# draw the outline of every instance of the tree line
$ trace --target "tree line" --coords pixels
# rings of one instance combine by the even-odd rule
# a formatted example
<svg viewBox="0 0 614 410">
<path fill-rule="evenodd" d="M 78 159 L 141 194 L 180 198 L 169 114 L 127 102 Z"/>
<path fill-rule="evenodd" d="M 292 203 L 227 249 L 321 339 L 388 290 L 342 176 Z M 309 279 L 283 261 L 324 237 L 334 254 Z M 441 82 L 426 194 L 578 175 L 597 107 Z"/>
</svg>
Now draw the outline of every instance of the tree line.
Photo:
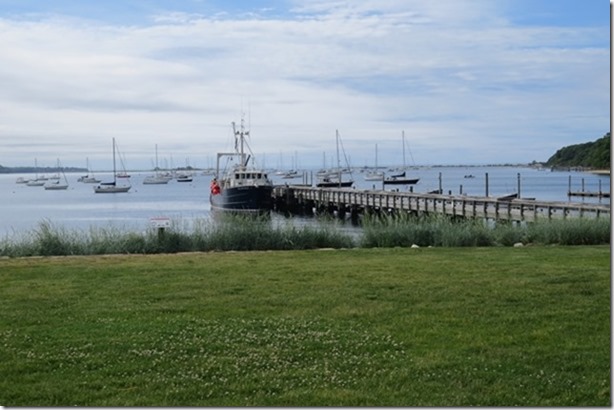
<svg viewBox="0 0 614 410">
<path fill-rule="evenodd" d="M 610 169 L 610 131 L 596 141 L 567 146 L 560 149 L 548 159 L 545 166 L 554 167 L 582 167 L 598 169 Z"/>
</svg>

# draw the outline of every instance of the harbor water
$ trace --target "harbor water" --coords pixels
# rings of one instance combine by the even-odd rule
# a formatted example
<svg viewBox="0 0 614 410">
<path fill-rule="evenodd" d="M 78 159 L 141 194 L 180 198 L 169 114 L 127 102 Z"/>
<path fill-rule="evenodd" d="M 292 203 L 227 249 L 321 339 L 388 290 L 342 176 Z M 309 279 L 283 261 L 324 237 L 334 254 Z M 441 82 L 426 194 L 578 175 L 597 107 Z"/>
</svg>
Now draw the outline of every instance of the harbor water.
<svg viewBox="0 0 614 410">
<path fill-rule="evenodd" d="M 151 229 L 151 218 L 162 217 L 169 218 L 175 227 L 188 230 L 196 223 L 211 221 L 209 186 L 212 177 L 196 171 L 192 182 L 179 182 L 174 180 L 162 185 L 144 185 L 143 180 L 150 172 L 131 172 L 130 182 L 132 187 L 128 193 L 110 194 L 95 194 L 93 188 L 95 184 L 76 182 L 81 174 L 67 174 L 69 185 L 67 190 L 46 190 L 42 187 L 32 187 L 16 183 L 17 177 L 32 178 L 30 174 L 0 174 L 0 239 L 17 238 L 35 230 L 41 222 L 46 222 L 55 227 L 70 230 L 86 231 L 99 228 L 139 232 Z M 415 192 L 430 192 L 441 188 L 444 193 L 497 197 L 520 192 L 520 198 L 534 198 L 542 201 L 575 202 L 610 204 L 610 198 L 584 197 L 567 197 L 568 190 L 592 192 L 610 192 L 610 177 L 585 172 L 540 170 L 526 167 L 490 167 L 418 167 L 407 170 L 408 176 L 421 178 L 419 183 L 411 187 Z M 381 181 L 364 181 L 365 172 L 354 170 L 351 175 L 344 173 L 344 178 L 350 177 L 355 181 L 354 189 L 382 189 Z M 285 179 L 271 171 L 270 175 L 275 184 L 291 184 L 310 183 L 316 180 L 316 170 L 309 170 L 301 178 Z M 310 224 L 317 223 L 313 219 L 293 217 L 291 224 Z M 386 186 L 387 190 L 407 191 L 409 186 Z M 284 217 L 274 214 L 272 220 L 277 223 L 289 223 Z M 105 181 L 113 179 L 111 174 L 97 173 L 97 177 Z"/>
</svg>

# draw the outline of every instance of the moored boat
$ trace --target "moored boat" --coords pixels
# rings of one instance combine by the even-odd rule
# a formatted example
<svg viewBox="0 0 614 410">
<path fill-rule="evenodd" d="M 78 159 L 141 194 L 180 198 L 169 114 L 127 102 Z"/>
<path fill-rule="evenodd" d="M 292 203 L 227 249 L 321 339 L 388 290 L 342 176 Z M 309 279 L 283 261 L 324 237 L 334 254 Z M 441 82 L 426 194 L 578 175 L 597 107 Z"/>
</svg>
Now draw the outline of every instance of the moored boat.
<svg viewBox="0 0 614 410">
<path fill-rule="evenodd" d="M 402 185 L 400 184 L 411 185 L 416 184 L 419 182 L 419 178 L 410 178 L 406 177 L 406 173 L 405 171 L 399 174 L 393 175 L 384 179 L 383 183 L 387 185 L 387 184 L 391 184 Z"/>
<path fill-rule="evenodd" d="M 116 147 L 115 138 L 113 138 L 113 181 L 101 183 L 94 188 L 94 193 L 125 193 L 129 191 L 131 187 L 131 184 L 125 185 L 118 185 L 117 182 L 116 157 Z"/>
<path fill-rule="evenodd" d="M 38 173 L 38 167 L 37 160 L 35 157 L 35 178 L 33 179 L 28 180 L 24 183 L 28 186 L 31 187 L 45 186 L 44 185 L 47 180 L 48 179 L 43 176 L 39 176 Z"/>
<path fill-rule="evenodd" d="M 378 146 L 379 145 L 375 144 L 375 168 L 373 171 L 369 171 L 364 177 L 365 182 L 366 181 L 380 181 L 384 178 L 384 174 L 382 171 L 378 171 Z"/>
<path fill-rule="evenodd" d="M 69 185 L 63 167 L 60 166 L 60 161 L 58 158 L 57 163 L 57 167 L 60 171 L 63 177 L 63 182 L 60 181 L 59 172 L 58 174 L 58 178 L 49 179 L 44 185 L 44 190 L 67 190 Z"/>
<path fill-rule="evenodd" d="M 266 172 L 248 163 L 254 162 L 253 155 L 245 153 L 245 137 L 249 135 L 249 131 L 245 131 L 243 118 L 239 130 L 236 130 L 234 121 L 232 124 L 235 141 L 235 152 L 217 154 L 216 176 L 211 183 L 210 203 L 211 210 L 236 213 L 268 213 L 272 208 L 272 195 L 273 185 Z M 230 168 L 224 175 L 220 177 L 220 159 L 224 157 L 234 157 L 239 159 L 237 164 Z"/>
<path fill-rule="evenodd" d="M 143 184 L 148 185 L 157 185 L 168 184 L 169 181 L 172 180 L 172 176 L 161 173 L 159 169 L 158 162 L 158 147 L 156 143 L 155 148 L 155 174 L 147 176 L 143 181 Z"/>
<path fill-rule="evenodd" d="M 193 180 L 193 178 L 191 174 L 183 173 L 182 174 L 178 174 L 176 178 L 177 182 L 192 182 Z"/>
<path fill-rule="evenodd" d="M 321 179 L 316 183 L 316 187 L 326 188 L 335 187 L 350 187 L 353 185 L 354 181 L 351 180 L 347 181 L 339 180 L 338 178 L 334 177 L 325 177 Z"/>
<path fill-rule="evenodd" d="M 402 131 L 402 137 L 403 151 L 402 149 L 403 157 L 403 166 L 402 168 L 403 172 L 387 177 L 383 180 L 383 185 L 413 185 L 419 182 L 420 178 L 411 178 L 406 176 L 406 170 L 407 168 L 405 158 L 405 138 L 404 131 Z"/>
<path fill-rule="evenodd" d="M 341 168 L 340 161 L 339 149 L 340 139 L 338 130 L 336 130 L 336 148 L 337 166 L 336 170 L 329 172 L 328 174 L 319 176 L 319 180 L 316 184 L 316 187 L 326 188 L 333 187 L 351 187 L 354 182 L 351 178 L 348 180 L 343 180 L 343 174 L 345 170 Z M 348 172 L 349 170 L 349 163 L 348 166 Z M 345 158 L 345 152 L 344 155 Z M 347 157 L 346 160 L 347 163 Z"/>
</svg>

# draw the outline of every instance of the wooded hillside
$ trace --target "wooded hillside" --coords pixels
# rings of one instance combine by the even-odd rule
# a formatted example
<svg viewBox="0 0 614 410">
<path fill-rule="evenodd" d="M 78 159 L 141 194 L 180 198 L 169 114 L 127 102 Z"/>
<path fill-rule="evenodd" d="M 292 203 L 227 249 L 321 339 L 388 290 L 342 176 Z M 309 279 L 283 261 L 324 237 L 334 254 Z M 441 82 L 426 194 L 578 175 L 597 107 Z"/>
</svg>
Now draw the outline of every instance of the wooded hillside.
<svg viewBox="0 0 614 410">
<path fill-rule="evenodd" d="M 610 169 L 610 134 L 609 132 L 596 141 L 586 143 L 567 146 L 560 149 L 552 156 L 547 160 L 546 165 L 552 167 L 585 167 L 599 169 Z"/>
</svg>

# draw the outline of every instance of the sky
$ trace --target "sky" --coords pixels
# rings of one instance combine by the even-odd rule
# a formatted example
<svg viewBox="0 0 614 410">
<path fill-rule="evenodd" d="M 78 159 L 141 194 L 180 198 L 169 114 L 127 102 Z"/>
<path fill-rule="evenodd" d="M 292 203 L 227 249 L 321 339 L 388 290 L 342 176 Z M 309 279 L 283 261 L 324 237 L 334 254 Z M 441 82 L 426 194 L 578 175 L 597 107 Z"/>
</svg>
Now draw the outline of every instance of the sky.
<svg viewBox="0 0 614 410">
<path fill-rule="evenodd" d="M 93 171 L 112 168 L 112 137 L 116 140 L 128 169 L 152 169 L 157 145 L 160 166 L 215 166 L 216 153 L 233 150 L 232 122 L 245 124 L 251 133 L 248 141 L 260 166 L 288 169 L 336 165 L 336 132 L 351 166 L 374 166 L 377 151 L 378 165 L 402 164 L 404 133 L 407 165 L 497 164 L 545 161 L 560 147 L 597 140 L 610 130 L 610 4 L 605 0 L 252 0 L 237 1 L 215 0 L 0 0 L 0 166 L 55 165 L 58 158 L 64 166 L 85 166 L 87 158 Z"/>
</svg>

